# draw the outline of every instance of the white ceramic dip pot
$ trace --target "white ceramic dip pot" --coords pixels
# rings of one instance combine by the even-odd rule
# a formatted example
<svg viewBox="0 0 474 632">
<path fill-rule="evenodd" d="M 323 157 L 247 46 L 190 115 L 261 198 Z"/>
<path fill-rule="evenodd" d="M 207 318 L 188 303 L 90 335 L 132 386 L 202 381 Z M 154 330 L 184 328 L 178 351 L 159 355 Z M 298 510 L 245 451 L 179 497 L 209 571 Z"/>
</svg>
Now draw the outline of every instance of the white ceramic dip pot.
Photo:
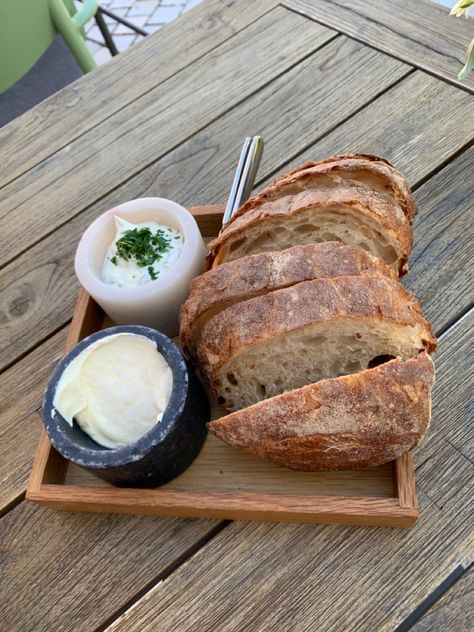
<svg viewBox="0 0 474 632">
<path fill-rule="evenodd" d="M 172 201 L 162 198 L 140 198 L 120 205 L 103 213 L 85 231 L 79 243 L 75 258 L 75 270 L 80 283 L 116 324 L 145 325 L 159 330 L 169 336 L 177 335 L 179 329 L 178 318 L 180 306 L 186 298 L 191 280 L 204 270 L 206 248 L 194 217 L 183 207 Z M 120 287 L 106 284 L 101 278 L 104 261 L 109 247 L 116 237 L 115 215 L 133 224 L 138 224 L 151 221 L 168 226 L 179 231 L 184 237 L 183 247 L 179 258 L 169 269 L 162 272 L 157 279 L 135 287 Z"/>
</svg>

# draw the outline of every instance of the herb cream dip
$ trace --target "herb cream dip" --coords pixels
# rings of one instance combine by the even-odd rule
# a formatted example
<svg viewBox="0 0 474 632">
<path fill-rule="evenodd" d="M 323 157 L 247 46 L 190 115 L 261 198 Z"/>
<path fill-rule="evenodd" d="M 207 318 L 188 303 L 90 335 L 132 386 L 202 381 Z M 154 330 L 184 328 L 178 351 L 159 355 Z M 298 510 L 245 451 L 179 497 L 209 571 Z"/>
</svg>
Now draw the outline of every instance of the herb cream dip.
<svg viewBox="0 0 474 632">
<path fill-rule="evenodd" d="M 178 260 L 182 252 L 184 243 L 184 237 L 179 231 L 166 225 L 150 221 L 137 224 L 133 224 L 118 216 L 114 216 L 116 235 L 109 247 L 102 266 L 101 278 L 103 282 L 111 286 L 126 287 L 137 287 L 158 279 L 162 272 L 170 269 Z"/>
</svg>

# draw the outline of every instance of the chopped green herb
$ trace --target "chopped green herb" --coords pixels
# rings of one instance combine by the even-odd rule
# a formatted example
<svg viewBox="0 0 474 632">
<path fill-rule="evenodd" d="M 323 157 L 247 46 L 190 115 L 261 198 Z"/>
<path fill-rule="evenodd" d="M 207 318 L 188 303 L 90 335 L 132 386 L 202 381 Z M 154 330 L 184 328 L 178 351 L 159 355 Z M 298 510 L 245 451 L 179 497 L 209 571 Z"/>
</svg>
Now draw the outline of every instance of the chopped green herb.
<svg viewBox="0 0 474 632">
<path fill-rule="evenodd" d="M 111 257 L 110 260 L 113 263 L 111 264 L 117 265 L 117 258 L 115 255 Z"/>
<path fill-rule="evenodd" d="M 181 239 L 182 238 L 178 235 L 179 236 L 175 236 L 174 239 L 177 240 Z"/>
<path fill-rule="evenodd" d="M 171 249 L 171 240 L 165 237 L 164 231 L 159 229 L 154 233 L 147 227 L 142 228 L 137 228 L 126 231 L 121 238 L 116 241 L 116 254 L 111 258 L 112 264 L 119 257 L 127 261 L 135 259 L 139 267 L 148 267 L 149 273 L 151 265 L 161 259 L 163 254 Z M 154 279 L 150 272 L 150 278 Z"/>
<path fill-rule="evenodd" d="M 152 266 L 149 266 L 148 268 L 148 272 L 152 280 L 156 280 L 158 278 L 158 274 L 157 274 Z"/>
</svg>

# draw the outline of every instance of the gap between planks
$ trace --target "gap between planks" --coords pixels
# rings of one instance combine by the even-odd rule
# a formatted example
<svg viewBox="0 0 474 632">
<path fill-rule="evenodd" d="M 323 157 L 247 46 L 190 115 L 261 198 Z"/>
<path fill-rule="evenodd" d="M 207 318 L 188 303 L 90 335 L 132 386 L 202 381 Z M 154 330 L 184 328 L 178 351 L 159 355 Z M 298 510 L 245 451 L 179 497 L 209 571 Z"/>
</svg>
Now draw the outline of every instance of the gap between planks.
<svg viewBox="0 0 474 632">
<path fill-rule="evenodd" d="M 169 577 L 183 564 L 189 560 L 201 549 L 225 529 L 231 522 L 230 520 L 224 520 L 218 522 L 213 529 L 212 529 L 166 567 L 154 578 L 151 580 L 139 591 L 105 620 L 102 624 L 94 628 L 94 632 L 105 632 L 109 626 L 116 622 L 122 616 L 135 606 L 137 602 Z"/>
<path fill-rule="evenodd" d="M 308 13 L 304 5 L 297 0 L 282 0 L 280 6 L 300 15 L 312 20 L 320 25 L 352 38 L 368 47 L 378 51 L 428 74 L 437 79 L 470 94 L 474 94 L 474 89 L 463 83 L 454 76 L 445 75 L 432 69 L 426 64 L 420 63 L 396 53 L 392 50 L 376 45 L 368 40 L 354 34 L 351 29 L 346 29 L 342 26 L 331 23 Z M 353 9 L 349 9 L 355 16 L 359 17 L 368 22 L 389 30 L 394 30 L 387 24 L 381 23 L 358 12 Z M 418 43 L 416 40 L 400 33 L 394 33 L 398 35 L 409 42 Z M 344 7 L 336 6 L 334 8 L 335 12 L 339 11 Z M 426 46 L 424 47 L 436 53 L 440 52 Z M 460 61 L 459 71 L 464 63 Z"/>
<path fill-rule="evenodd" d="M 256 181 L 255 186 L 260 186 L 270 179 L 274 177 L 283 169 L 287 168 L 300 155 L 311 149 L 315 145 L 335 131 L 339 127 L 343 125 L 386 94 L 388 92 L 407 79 L 411 75 L 416 72 L 416 68 L 408 68 L 405 74 L 392 82 L 391 84 L 381 90 L 349 115 L 342 119 L 335 125 L 319 136 L 290 156 L 290 158 L 279 164 L 278 167 L 270 171 L 264 176 Z M 454 158 L 454 153 L 447 161 L 448 164 Z M 421 182 L 411 187 L 413 191 Z M 354 39 L 349 36 L 348 39 Z M 433 175 L 437 172 L 434 170 Z M 474 143 L 474 139 L 471 141 Z M 344 36 L 344 34 L 339 34 Z"/>
<path fill-rule="evenodd" d="M 61 331 L 70 326 L 72 319 L 72 317 L 66 321 L 50 332 L 43 338 L 39 340 L 31 347 L 30 347 L 20 354 L 13 360 L 0 369 L 0 375 L 9 370 L 13 366 L 35 351 L 39 347 L 44 344 L 47 340 L 51 338 L 57 334 Z"/>
<path fill-rule="evenodd" d="M 444 160 L 437 165 L 437 166 L 424 176 L 411 187 L 412 191 L 415 191 L 422 186 L 451 163 L 458 158 L 467 151 L 474 145 L 474 137 L 468 140 L 465 144 Z"/>
<path fill-rule="evenodd" d="M 0 519 L 7 515 L 7 514 L 25 500 L 26 494 L 26 490 L 25 490 L 17 496 L 12 499 L 12 500 L 2 507 L 0 507 Z"/>
<path fill-rule="evenodd" d="M 462 565 L 459 565 L 435 588 L 401 624 L 395 628 L 394 632 L 409 632 L 425 613 L 441 599 L 463 576 L 467 572 L 472 568 L 472 565 L 466 568 Z"/>
<path fill-rule="evenodd" d="M 470 314 L 474 307 L 474 302 L 471 302 L 466 308 L 456 315 L 441 328 L 437 334 L 438 341 L 446 334 L 455 326 L 459 323 Z"/>
</svg>

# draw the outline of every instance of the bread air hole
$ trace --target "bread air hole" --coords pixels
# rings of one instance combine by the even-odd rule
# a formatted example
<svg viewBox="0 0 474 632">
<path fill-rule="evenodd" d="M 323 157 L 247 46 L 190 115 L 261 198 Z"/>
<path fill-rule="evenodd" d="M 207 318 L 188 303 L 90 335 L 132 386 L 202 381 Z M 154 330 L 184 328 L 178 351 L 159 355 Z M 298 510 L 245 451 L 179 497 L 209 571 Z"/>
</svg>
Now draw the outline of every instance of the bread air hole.
<svg viewBox="0 0 474 632">
<path fill-rule="evenodd" d="M 238 381 L 235 376 L 234 373 L 230 372 L 228 373 L 227 374 L 227 380 L 233 385 L 237 385 L 238 383 Z"/>
<path fill-rule="evenodd" d="M 257 381 L 256 386 L 258 394 L 261 396 L 261 399 L 265 399 L 267 396 L 267 391 L 265 385 Z"/>
<path fill-rule="evenodd" d="M 302 224 L 304 225 L 297 226 L 295 229 L 295 231 L 301 233 L 305 233 L 313 230 L 313 226 L 312 226 L 309 224 Z"/>
<path fill-rule="evenodd" d="M 374 368 L 390 361 L 391 360 L 395 359 L 395 356 L 386 354 L 384 354 L 375 357 L 368 362 L 368 364 L 367 368 Z"/>
<path fill-rule="evenodd" d="M 240 248 L 245 242 L 246 241 L 245 238 L 241 238 L 234 242 L 230 245 L 229 252 L 231 253 Z"/>
</svg>

